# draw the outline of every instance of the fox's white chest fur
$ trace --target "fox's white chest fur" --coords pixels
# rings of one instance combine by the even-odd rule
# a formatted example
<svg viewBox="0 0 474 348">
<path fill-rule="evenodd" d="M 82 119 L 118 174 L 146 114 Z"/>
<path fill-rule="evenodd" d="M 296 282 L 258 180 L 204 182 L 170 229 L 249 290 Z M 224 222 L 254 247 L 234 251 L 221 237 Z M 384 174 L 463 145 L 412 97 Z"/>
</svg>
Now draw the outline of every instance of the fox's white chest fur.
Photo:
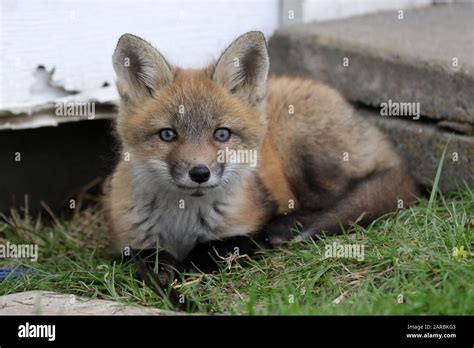
<svg viewBox="0 0 474 348">
<path fill-rule="evenodd" d="M 170 252 L 179 260 L 183 259 L 197 243 L 237 235 L 245 234 L 251 231 L 245 226 L 239 226 L 233 229 L 221 229 L 226 219 L 234 213 L 239 204 L 237 196 L 222 188 L 218 188 L 199 197 L 195 197 L 185 192 L 181 193 L 173 189 L 157 176 L 146 170 L 141 170 L 134 173 L 134 187 L 135 195 L 133 205 L 128 213 L 128 218 L 134 230 L 131 246 L 140 249 L 154 248 L 158 246 Z"/>
</svg>

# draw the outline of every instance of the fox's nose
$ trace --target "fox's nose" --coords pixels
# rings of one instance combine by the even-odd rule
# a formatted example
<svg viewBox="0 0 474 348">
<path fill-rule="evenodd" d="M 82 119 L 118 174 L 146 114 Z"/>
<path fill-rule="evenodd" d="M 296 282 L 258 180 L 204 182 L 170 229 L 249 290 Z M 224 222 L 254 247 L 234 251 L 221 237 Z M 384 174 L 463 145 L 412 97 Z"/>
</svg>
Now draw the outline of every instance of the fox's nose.
<svg viewBox="0 0 474 348">
<path fill-rule="evenodd" d="M 210 171 L 208 167 L 203 165 L 198 165 L 190 169 L 189 174 L 190 178 L 195 182 L 200 183 L 202 183 L 207 182 L 210 176 Z"/>
</svg>

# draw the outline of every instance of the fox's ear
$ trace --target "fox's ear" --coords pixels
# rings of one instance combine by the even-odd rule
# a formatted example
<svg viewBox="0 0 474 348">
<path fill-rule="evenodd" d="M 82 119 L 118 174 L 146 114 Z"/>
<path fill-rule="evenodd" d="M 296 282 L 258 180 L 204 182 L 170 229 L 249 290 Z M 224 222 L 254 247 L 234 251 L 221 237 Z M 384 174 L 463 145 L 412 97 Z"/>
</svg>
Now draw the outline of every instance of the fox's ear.
<svg viewBox="0 0 474 348">
<path fill-rule="evenodd" d="M 266 84 L 269 66 L 269 60 L 266 42 L 263 33 L 257 31 L 253 31 L 245 34 L 236 39 L 224 52 L 219 59 L 215 66 L 212 79 L 242 100 L 249 103 L 258 108 L 265 96 L 266 90 Z"/>
<path fill-rule="evenodd" d="M 133 103 L 140 102 L 150 97 L 154 91 L 167 84 L 173 80 L 173 69 L 159 52 L 150 44 L 144 40 L 136 36 L 129 34 L 125 34 L 120 37 L 113 55 L 113 67 L 117 75 L 117 87 L 123 101 Z"/>
</svg>

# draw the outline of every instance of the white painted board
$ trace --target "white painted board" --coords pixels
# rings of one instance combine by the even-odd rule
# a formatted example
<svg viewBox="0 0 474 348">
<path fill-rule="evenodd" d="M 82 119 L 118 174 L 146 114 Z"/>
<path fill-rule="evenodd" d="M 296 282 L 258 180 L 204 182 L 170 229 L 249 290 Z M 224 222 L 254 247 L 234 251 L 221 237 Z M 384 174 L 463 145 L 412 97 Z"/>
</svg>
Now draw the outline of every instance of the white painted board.
<svg viewBox="0 0 474 348">
<path fill-rule="evenodd" d="M 58 96 L 46 93 L 33 93 L 32 88 L 35 84 L 33 73 L 38 65 L 44 65 L 48 71 L 55 67 L 54 82 L 68 90 L 87 91 L 100 89 L 104 82 L 109 82 L 110 90 L 102 93 L 110 99 L 116 98 L 114 86 L 115 80 L 111 62 L 111 57 L 118 38 L 124 33 L 133 33 L 146 39 L 156 46 L 171 62 L 186 67 L 199 67 L 218 57 L 220 53 L 234 38 L 249 30 L 261 30 L 269 37 L 279 22 L 279 0 L 160 0 L 156 1 L 106 0 L 97 1 L 85 0 L 0 0 L 1 17 L 0 30 L 0 111 L 21 112 L 55 100 Z"/>
</svg>

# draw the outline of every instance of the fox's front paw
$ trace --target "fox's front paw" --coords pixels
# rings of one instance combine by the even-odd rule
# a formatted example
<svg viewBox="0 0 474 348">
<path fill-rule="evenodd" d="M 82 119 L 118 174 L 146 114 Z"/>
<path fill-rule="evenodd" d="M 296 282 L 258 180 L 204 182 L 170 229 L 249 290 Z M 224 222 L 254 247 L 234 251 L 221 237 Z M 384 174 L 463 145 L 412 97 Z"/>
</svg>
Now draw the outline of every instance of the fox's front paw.
<svg viewBox="0 0 474 348">
<path fill-rule="evenodd" d="M 292 240 L 296 234 L 294 231 L 301 228 L 297 219 L 292 215 L 278 215 L 270 221 L 264 227 L 262 231 L 262 238 L 267 242 L 274 248 L 278 248 Z"/>
<path fill-rule="evenodd" d="M 205 242 L 197 244 L 184 261 L 191 269 L 206 273 L 211 273 L 219 270 L 219 261 L 231 254 L 245 255 L 253 257 L 259 246 L 259 241 L 247 236 L 234 236 L 221 240 Z"/>
<path fill-rule="evenodd" d="M 173 308 L 181 310 L 192 310 L 197 306 L 193 303 L 185 300 L 185 297 L 172 287 L 172 283 L 177 277 L 178 273 L 182 268 L 180 264 L 173 256 L 166 252 L 162 251 L 159 252 L 158 257 L 159 263 L 157 268 L 155 262 L 157 254 L 155 250 L 136 250 L 132 249 L 132 259 L 135 263 L 139 278 L 141 280 L 152 290 L 157 294 L 163 298 L 167 298 Z"/>
</svg>

